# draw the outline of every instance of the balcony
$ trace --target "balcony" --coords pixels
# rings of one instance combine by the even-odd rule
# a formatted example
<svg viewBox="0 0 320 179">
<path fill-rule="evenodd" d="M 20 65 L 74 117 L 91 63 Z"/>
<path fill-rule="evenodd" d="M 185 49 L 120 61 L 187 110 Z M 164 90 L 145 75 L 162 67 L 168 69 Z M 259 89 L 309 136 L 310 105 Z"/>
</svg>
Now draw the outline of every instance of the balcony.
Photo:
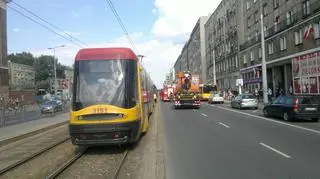
<svg viewBox="0 0 320 179">
<path fill-rule="evenodd" d="M 308 17 L 309 17 L 320 12 L 320 1 L 318 0 L 310 4 L 310 13 L 308 14 L 304 13 L 302 9 L 294 14 L 293 15 L 292 22 L 290 23 L 287 22 L 287 19 L 285 19 L 281 21 L 277 24 L 272 26 L 273 27 L 268 28 L 266 32 L 265 33 L 265 38 L 268 38 L 294 25 L 295 24 L 304 20 Z M 250 47 L 255 44 L 261 42 L 261 34 L 258 34 L 258 38 L 254 37 L 240 45 L 240 51 L 247 49 L 249 47 Z"/>
<path fill-rule="evenodd" d="M 256 36 L 247 41 L 240 45 L 240 51 L 241 51 L 248 48 L 248 47 L 252 46 L 257 43 L 261 42 L 261 35 L 259 32 L 258 37 L 256 37 Z"/>
</svg>

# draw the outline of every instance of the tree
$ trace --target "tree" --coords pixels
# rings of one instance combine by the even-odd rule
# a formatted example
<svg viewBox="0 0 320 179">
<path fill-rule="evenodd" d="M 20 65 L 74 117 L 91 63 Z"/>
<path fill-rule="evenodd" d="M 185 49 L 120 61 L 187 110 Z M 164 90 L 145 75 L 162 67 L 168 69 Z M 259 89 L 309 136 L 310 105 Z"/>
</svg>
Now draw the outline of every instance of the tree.
<svg viewBox="0 0 320 179">
<path fill-rule="evenodd" d="M 54 60 L 53 56 L 43 55 L 42 55 L 36 59 L 35 64 L 36 77 L 36 81 L 40 81 L 45 80 L 52 77 L 53 79 L 54 75 L 53 64 Z M 60 63 L 57 63 L 56 69 L 57 73 L 57 78 L 65 78 L 65 74 L 64 69 L 65 71 L 66 67 Z M 58 60 L 56 59 L 55 59 L 56 61 Z"/>
<path fill-rule="evenodd" d="M 8 55 L 8 60 L 9 60 L 14 63 L 22 64 L 32 66 L 34 65 L 35 58 L 31 53 L 27 52 L 24 52 L 20 53 L 15 53 L 15 54 L 13 53 Z"/>
</svg>

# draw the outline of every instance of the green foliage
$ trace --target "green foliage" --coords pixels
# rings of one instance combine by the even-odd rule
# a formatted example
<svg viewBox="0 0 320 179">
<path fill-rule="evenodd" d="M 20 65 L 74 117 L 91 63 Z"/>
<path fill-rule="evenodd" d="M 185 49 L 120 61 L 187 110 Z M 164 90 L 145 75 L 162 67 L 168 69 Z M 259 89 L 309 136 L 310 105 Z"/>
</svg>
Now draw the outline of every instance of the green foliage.
<svg viewBox="0 0 320 179">
<path fill-rule="evenodd" d="M 50 81 L 48 80 L 44 80 L 40 81 L 37 81 L 36 84 L 36 88 L 38 89 L 42 89 L 49 90 L 50 86 Z"/>
<path fill-rule="evenodd" d="M 32 66 L 34 65 L 35 58 L 34 57 L 31 53 L 27 52 L 23 52 L 21 53 L 17 53 L 8 55 L 8 60 L 9 60 L 14 63 L 22 64 Z"/>
<path fill-rule="evenodd" d="M 8 58 L 11 62 L 16 63 L 32 66 L 34 66 L 36 74 L 35 80 L 38 82 L 39 81 L 45 81 L 54 76 L 53 69 L 54 58 L 53 56 L 43 55 L 37 58 L 32 55 L 31 53 L 27 52 L 23 52 L 21 53 L 17 53 L 8 55 Z M 69 67 L 60 64 L 62 63 L 57 63 L 57 78 L 65 78 L 65 75 L 64 70 Z M 45 85 L 41 83 L 41 86 L 48 86 L 46 85 Z"/>
</svg>

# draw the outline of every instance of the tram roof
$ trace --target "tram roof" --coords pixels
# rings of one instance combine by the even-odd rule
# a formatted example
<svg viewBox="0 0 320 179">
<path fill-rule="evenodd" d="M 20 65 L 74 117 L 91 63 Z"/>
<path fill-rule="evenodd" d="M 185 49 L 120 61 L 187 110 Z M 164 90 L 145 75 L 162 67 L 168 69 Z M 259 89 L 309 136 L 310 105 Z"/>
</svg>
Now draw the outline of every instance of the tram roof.
<svg viewBox="0 0 320 179">
<path fill-rule="evenodd" d="M 129 60 L 138 60 L 138 59 L 135 53 L 129 48 L 120 47 L 118 48 L 88 48 L 79 50 L 79 51 L 76 56 L 75 60 L 77 61 L 88 60 L 112 60 L 116 59 Z"/>
</svg>

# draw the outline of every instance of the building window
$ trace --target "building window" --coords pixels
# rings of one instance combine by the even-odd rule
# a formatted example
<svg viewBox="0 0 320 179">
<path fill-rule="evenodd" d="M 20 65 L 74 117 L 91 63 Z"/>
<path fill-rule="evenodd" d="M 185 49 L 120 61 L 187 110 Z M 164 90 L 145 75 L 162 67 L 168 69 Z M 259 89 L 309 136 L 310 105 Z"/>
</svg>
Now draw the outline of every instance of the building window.
<svg viewBox="0 0 320 179">
<path fill-rule="evenodd" d="M 251 17 L 250 15 L 247 19 L 247 26 L 249 30 L 251 26 Z"/>
<path fill-rule="evenodd" d="M 255 33 L 256 41 L 260 40 L 259 39 L 259 32 L 257 30 Z"/>
<path fill-rule="evenodd" d="M 243 55 L 243 64 L 247 64 L 247 60 L 246 55 Z"/>
<path fill-rule="evenodd" d="M 296 31 L 295 34 L 295 45 L 297 45 L 302 44 L 303 40 L 303 32 L 301 28 L 300 30 Z"/>
<path fill-rule="evenodd" d="M 267 16 L 268 13 L 267 4 L 266 2 L 263 6 L 263 15 L 266 16 Z"/>
<path fill-rule="evenodd" d="M 255 20 L 254 18 L 256 24 L 257 23 L 259 22 L 259 14 L 257 10 L 254 14 L 254 15 Z"/>
<path fill-rule="evenodd" d="M 273 0 L 274 5 L 274 9 L 278 8 L 279 6 L 279 0 Z"/>
<path fill-rule="evenodd" d="M 310 0 L 306 0 L 304 1 L 303 2 L 303 15 L 309 15 L 311 11 L 310 10 Z"/>
<path fill-rule="evenodd" d="M 262 51 L 260 46 L 259 48 L 258 52 L 259 50 L 258 54 L 259 58 L 262 58 Z"/>
<path fill-rule="evenodd" d="M 267 27 L 265 24 L 264 29 L 264 36 L 265 38 L 268 34 Z"/>
<path fill-rule="evenodd" d="M 252 50 L 250 53 L 250 61 L 254 61 L 254 52 Z"/>
<path fill-rule="evenodd" d="M 279 29 L 280 17 L 278 14 L 275 18 L 274 26 L 275 30 L 276 33 Z"/>
<path fill-rule="evenodd" d="M 247 0 L 246 5 L 247 10 L 250 9 L 251 3 L 250 1 L 252 0 Z"/>
<path fill-rule="evenodd" d="M 282 37 L 281 39 L 280 37 L 280 50 L 282 51 L 287 49 L 287 46 L 286 39 L 287 41 L 286 37 Z"/>
<path fill-rule="evenodd" d="M 293 23 L 293 12 L 292 11 L 288 11 L 286 14 L 286 18 L 287 22 L 286 20 L 288 26 L 289 25 L 292 23 Z"/>
<path fill-rule="evenodd" d="M 268 49 L 269 55 L 274 53 L 274 49 L 273 42 L 272 42 L 268 44 Z"/>
<path fill-rule="evenodd" d="M 236 55 L 235 57 L 235 63 L 237 69 L 238 67 L 238 59 Z"/>
</svg>

